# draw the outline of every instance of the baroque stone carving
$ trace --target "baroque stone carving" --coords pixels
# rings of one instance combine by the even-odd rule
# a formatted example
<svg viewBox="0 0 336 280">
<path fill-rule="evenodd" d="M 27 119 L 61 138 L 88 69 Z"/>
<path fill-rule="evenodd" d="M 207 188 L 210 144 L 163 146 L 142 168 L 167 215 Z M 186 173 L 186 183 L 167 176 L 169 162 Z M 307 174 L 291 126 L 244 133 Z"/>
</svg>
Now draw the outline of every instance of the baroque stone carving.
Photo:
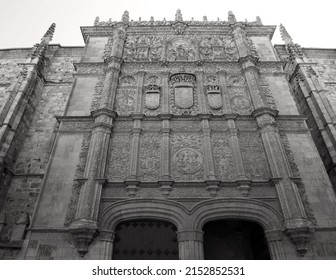
<svg viewBox="0 0 336 280">
<path fill-rule="evenodd" d="M 115 108 L 115 109 L 119 116 L 128 116 L 132 114 L 134 110 L 136 91 L 132 89 L 118 89 L 116 97 Z"/>
<path fill-rule="evenodd" d="M 172 151 L 172 174 L 175 180 L 182 181 L 194 181 L 203 180 L 204 176 L 203 160 L 203 156 L 201 151 L 202 147 L 202 138 L 197 135 L 187 135 L 173 134 L 171 139 Z"/>
<path fill-rule="evenodd" d="M 219 133 L 221 134 L 214 133 L 212 136 L 212 143 L 214 159 L 216 171 L 216 174 L 221 180 L 226 181 L 234 180 L 236 177 L 236 170 L 231 149 L 229 142 L 229 133 Z"/>
<path fill-rule="evenodd" d="M 147 134 L 142 135 L 140 141 L 140 176 L 141 180 L 148 181 L 158 181 L 159 177 L 160 167 L 160 149 L 161 137 L 156 134 L 152 134 L 145 133 Z"/>
<path fill-rule="evenodd" d="M 127 178 L 129 163 L 130 139 L 130 134 L 120 134 L 114 133 L 112 137 L 108 162 L 107 175 L 109 180 L 114 181 L 123 181 Z"/>
</svg>

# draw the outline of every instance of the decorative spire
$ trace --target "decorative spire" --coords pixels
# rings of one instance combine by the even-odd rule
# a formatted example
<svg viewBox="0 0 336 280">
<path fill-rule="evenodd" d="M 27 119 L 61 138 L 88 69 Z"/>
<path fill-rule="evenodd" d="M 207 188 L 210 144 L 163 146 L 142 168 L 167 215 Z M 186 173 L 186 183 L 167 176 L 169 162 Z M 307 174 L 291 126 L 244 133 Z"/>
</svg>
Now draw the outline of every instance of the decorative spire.
<svg viewBox="0 0 336 280">
<path fill-rule="evenodd" d="M 258 16 L 257 15 L 256 20 L 257 24 L 262 25 L 262 22 L 260 17 Z"/>
<path fill-rule="evenodd" d="M 129 12 L 127 11 L 126 10 L 122 16 L 122 21 L 124 24 L 128 24 L 129 22 Z"/>
<path fill-rule="evenodd" d="M 203 16 L 203 21 L 207 21 L 207 16 Z"/>
<path fill-rule="evenodd" d="M 154 22 L 154 17 L 152 15 L 150 18 L 150 22 Z"/>
<path fill-rule="evenodd" d="M 236 18 L 232 11 L 229 11 L 228 14 L 228 21 L 230 24 L 238 22 L 236 20 Z"/>
<path fill-rule="evenodd" d="M 94 21 L 94 26 L 95 26 L 99 24 L 99 17 L 97 16 Z"/>
<path fill-rule="evenodd" d="M 178 9 L 175 15 L 175 21 L 183 21 L 183 19 L 182 14 L 180 9 Z"/>
<path fill-rule="evenodd" d="M 291 37 L 283 25 L 280 22 L 280 32 L 282 40 L 283 40 L 286 45 L 291 44 L 293 44 L 293 41 Z"/>
<path fill-rule="evenodd" d="M 42 42 L 47 44 L 52 40 L 56 25 L 55 23 L 52 23 L 48 30 L 47 31 L 42 38 L 41 41 Z"/>
</svg>

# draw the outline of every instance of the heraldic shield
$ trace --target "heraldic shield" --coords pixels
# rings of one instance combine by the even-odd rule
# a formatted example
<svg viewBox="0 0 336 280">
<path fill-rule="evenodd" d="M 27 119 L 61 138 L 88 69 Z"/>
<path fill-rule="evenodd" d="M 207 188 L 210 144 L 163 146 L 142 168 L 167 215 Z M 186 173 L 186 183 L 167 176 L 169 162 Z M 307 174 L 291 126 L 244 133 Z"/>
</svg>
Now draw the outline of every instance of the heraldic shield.
<svg viewBox="0 0 336 280">
<path fill-rule="evenodd" d="M 160 93 L 156 92 L 147 92 L 145 98 L 145 106 L 149 109 L 153 110 L 157 109 L 160 105 Z"/>
<path fill-rule="evenodd" d="M 220 109 L 222 106 L 222 98 L 219 86 L 217 85 L 208 85 L 206 89 L 207 91 L 207 96 L 209 107 L 216 110 Z"/>
<path fill-rule="evenodd" d="M 175 105 L 180 108 L 183 109 L 187 109 L 193 106 L 193 88 L 191 87 L 177 87 L 173 90 L 175 90 Z"/>
</svg>

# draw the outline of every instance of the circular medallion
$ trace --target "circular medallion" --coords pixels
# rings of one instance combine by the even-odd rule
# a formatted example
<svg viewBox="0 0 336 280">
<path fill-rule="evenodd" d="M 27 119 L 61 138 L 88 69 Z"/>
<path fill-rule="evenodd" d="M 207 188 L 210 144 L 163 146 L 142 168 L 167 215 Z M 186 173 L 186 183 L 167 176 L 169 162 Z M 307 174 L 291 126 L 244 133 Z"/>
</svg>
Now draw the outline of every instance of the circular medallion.
<svg viewBox="0 0 336 280">
<path fill-rule="evenodd" d="M 203 159 L 202 154 L 198 151 L 194 149 L 190 148 L 183 148 L 176 152 L 174 156 L 173 161 L 175 164 L 176 169 L 179 173 L 186 174 L 192 174 L 198 172 L 202 167 L 203 163 Z"/>
<path fill-rule="evenodd" d="M 242 96 L 236 96 L 231 99 L 231 103 L 232 102 L 234 108 L 238 111 L 249 111 L 251 107 L 250 102 L 246 97 Z"/>
</svg>

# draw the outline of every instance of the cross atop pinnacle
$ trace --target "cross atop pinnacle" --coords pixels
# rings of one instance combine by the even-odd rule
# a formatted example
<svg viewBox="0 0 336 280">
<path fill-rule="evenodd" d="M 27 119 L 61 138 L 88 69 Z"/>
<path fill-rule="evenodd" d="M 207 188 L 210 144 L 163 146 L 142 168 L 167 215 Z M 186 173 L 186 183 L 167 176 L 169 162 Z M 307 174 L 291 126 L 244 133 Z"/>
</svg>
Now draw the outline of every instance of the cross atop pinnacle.
<svg viewBox="0 0 336 280">
<path fill-rule="evenodd" d="M 48 30 L 47 31 L 44 35 L 41 40 L 43 42 L 48 43 L 52 40 L 56 25 L 55 23 L 52 23 Z"/>
<path fill-rule="evenodd" d="M 293 41 L 291 37 L 285 28 L 281 23 L 280 26 L 280 32 L 282 40 L 283 40 L 286 45 L 291 44 L 293 44 Z"/>
<path fill-rule="evenodd" d="M 182 14 L 180 9 L 178 9 L 175 15 L 175 21 L 183 21 Z"/>
</svg>

